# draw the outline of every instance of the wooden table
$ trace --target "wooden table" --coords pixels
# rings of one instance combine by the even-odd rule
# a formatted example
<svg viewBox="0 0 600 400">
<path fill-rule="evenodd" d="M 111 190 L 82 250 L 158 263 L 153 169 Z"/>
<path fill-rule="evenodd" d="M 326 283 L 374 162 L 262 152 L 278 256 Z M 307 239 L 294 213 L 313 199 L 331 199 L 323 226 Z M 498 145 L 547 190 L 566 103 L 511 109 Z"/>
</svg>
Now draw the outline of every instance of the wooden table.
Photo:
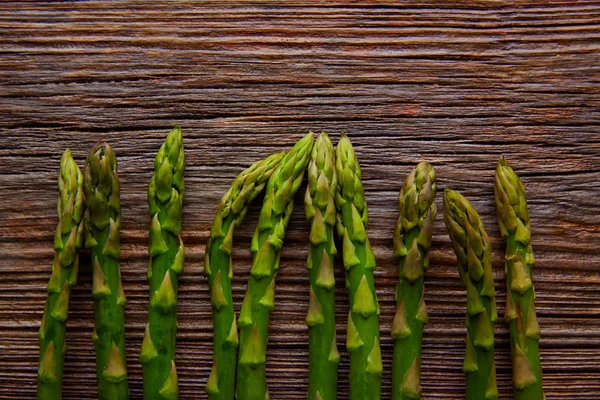
<svg viewBox="0 0 600 400">
<path fill-rule="evenodd" d="M 141 399 L 141 369 L 138 357 L 147 315 L 148 289 L 146 281 L 148 228 L 146 192 L 155 154 L 172 125 L 183 126 L 187 163 L 183 237 L 187 250 L 185 272 L 180 282 L 179 321 L 177 356 L 181 399 L 202 399 L 212 360 L 212 324 L 206 277 L 202 274 L 204 248 L 218 200 L 244 166 L 273 152 L 286 149 L 309 130 L 327 130 L 336 141 L 343 130 L 351 137 L 361 161 L 370 216 L 368 231 L 377 259 L 376 283 L 381 306 L 384 399 L 390 396 L 392 342 L 390 337 L 397 269 L 391 250 L 398 191 L 409 170 L 421 159 L 433 163 L 437 171 L 440 191 L 449 186 L 465 193 L 480 213 L 494 245 L 493 264 L 501 315 L 504 308 L 503 244 L 498 231 L 493 200 L 493 171 L 499 157 L 504 154 L 519 173 L 527 189 L 537 262 L 534 276 L 539 320 L 543 333 L 541 351 L 547 399 L 600 399 L 600 174 L 600 3 L 567 1 L 508 4 L 503 2 L 417 3 L 409 1 L 387 6 L 362 3 L 293 2 L 264 4 L 256 2 L 144 5 L 100 1 L 81 3 L 1 3 L 0 16 L 0 399 L 30 399 L 35 396 L 39 330 L 52 258 L 52 240 L 56 221 L 56 180 L 60 153 L 69 146 L 80 166 L 93 143 L 107 140 L 118 155 L 122 192 L 122 275 L 128 302 L 126 310 L 128 363 L 132 399 Z M 424 336 L 422 379 L 424 399 L 461 399 L 465 389 L 463 371 L 465 298 L 441 215 L 435 223 L 430 272 L 426 278 L 426 300 L 431 315 Z M 307 330 L 304 321 L 308 295 L 307 252 L 308 230 L 299 193 L 284 247 L 269 341 L 267 370 L 272 399 L 303 399 L 307 383 Z M 91 339 L 93 317 L 89 255 L 82 258 L 80 282 L 73 292 L 68 325 L 64 399 L 96 398 L 94 354 Z M 237 236 L 234 253 L 234 298 L 238 311 L 250 269 L 249 241 L 257 219 L 258 201 Z M 498 383 L 502 399 L 512 398 L 508 329 L 500 322 L 496 328 Z M 344 343 L 347 298 L 338 261 L 338 341 Z M 348 352 L 343 351 L 339 377 L 340 399 L 347 399 Z"/>
</svg>

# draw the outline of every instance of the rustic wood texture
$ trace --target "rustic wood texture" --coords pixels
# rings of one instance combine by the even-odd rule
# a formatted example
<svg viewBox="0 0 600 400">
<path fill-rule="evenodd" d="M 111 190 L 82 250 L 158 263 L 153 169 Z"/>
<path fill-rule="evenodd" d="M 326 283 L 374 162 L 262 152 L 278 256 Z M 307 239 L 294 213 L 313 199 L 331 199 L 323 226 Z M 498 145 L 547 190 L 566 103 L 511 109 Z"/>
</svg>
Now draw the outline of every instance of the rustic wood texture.
<svg viewBox="0 0 600 400">
<path fill-rule="evenodd" d="M 406 2 L 395 4 L 293 2 L 265 4 L 256 2 L 144 4 L 99 2 L 1 3 L 0 12 L 0 399 L 32 399 L 35 395 L 39 328 L 51 266 L 59 156 L 68 146 L 81 166 L 88 150 L 98 141 L 108 141 L 117 154 L 122 188 L 122 275 L 128 302 L 126 310 L 128 361 L 132 399 L 141 399 L 141 368 L 138 357 L 147 316 L 147 186 L 156 152 L 172 125 L 183 126 L 187 163 L 183 239 L 186 245 L 186 266 L 180 285 L 177 356 L 181 399 L 202 399 L 212 360 L 211 313 L 206 279 L 202 274 L 204 248 L 218 200 L 241 169 L 261 157 L 289 147 L 309 130 L 327 130 L 336 142 L 343 130 L 350 135 L 362 165 L 370 217 L 368 231 L 377 259 L 376 283 L 382 311 L 383 399 L 390 396 L 392 342 L 389 334 L 393 313 L 397 266 L 391 252 L 398 191 L 409 170 L 420 160 L 430 161 L 437 169 L 439 190 L 449 186 L 465 194 L 481 214 L 494 246 L 493 264 L 501 313 L 504 308 L 503 246 L 497 226 L 493 201 L 493 173 L 499 155 L 505 155 L 526 185 L 533 228 L 533 244 L 538 264 L 534 272 L 539 321 L 543 332 L 541 353 L 547 399 L 600 399 L 600 107 L 600 3 L 575 1 L 422 3 Z M 308 228 L 299 194 L 284 246 L 269 340 L 267 371 L 272 399 L 303 399 L 308 384 L 307 331 L 304 321 L 308 295 L 307 252 Z M 424 399 L 461 399 L 465 390 L 463 373 L 465 296 L 442 218 L 437 216 L 425 297 L 431 316 L 424 335 L 422 379 Z M 89 255 L 82 258 L 80 283 L 73 291 L 68 327 L 63 399 L 93 399 L 97 395 L 92 341 L 93 312 Z M 258 202 L 235 237 L 233 293 L 238 311 L 250 269 L 249 243 L 257 217 Z M 502 400 L 512 398 L 508 331 L 501 322 L 496 327 L 498 383 Z M 347 297 L 338 259 L 337 309 L 339 342 L 344 344 Z M 348 354 L 343 350 L 339 377 L 340 399 L 347 399 Z"/>
</svg>

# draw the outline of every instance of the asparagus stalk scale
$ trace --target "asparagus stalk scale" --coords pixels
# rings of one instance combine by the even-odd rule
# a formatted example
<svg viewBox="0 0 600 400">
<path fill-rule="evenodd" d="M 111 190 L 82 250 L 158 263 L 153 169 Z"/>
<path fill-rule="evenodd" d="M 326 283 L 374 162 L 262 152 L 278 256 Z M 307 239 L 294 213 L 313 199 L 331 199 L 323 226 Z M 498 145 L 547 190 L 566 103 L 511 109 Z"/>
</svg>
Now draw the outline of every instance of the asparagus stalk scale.
<svg viewBox="0 0 600 400">
<path fill-rule="evenodd" d="M 507 281 L 507 294 L 505 314 L 505 320 L 509 325 L 512 355 L 514 395 L 516 400 L 540 400 L 545 398 L 542 385 L 542 375 L 539 351 L 540 328 L 537 321 L 535 309 L 535 296 L 531 274 L 535 261 L 531 244 L 531 228 L 524 188 L 520 179 L 505 160 L 501 158 L 496 169 L 495 184 L 495 201 L 501 234 L 506 241 L 506 257 L 505 270 Z"/>
<path fill-rule="evenodd" d="M 237 400 L 264 400 L 269 398 L 265 374 L 268 325 L 271 311 L 274 307 L 275 275 L 279 267 L 280 252 L 287 226 L 293 210 L 293 197 L 301 184 L 313 144 L 313 136 L 312 131 L 299 141 L 286 155 L 267 183 L 265 199 L 260 213 L 258 225 L 252 240 L 251 249 L 253 260 L 247 291 L 243 301 L 238 322 L 240 329 L 240 346 L 236 382 Z"/>
<path fill-rule="evenodd" d="M 336 171 L 339 181 L 335 201 L 338 212 L 336 226 L 338 236 L 342 238 L 343 248 L 343 263 L 346 270 L 346 285 L 349 292 L 350 308 L 348 318 L 346 347 L 350 354 L 350 400 L 380 400 L 382 365 L 379 336 L 379 306 L 375 290 L 373 272 L 376 266 L 375 258 L 365 231 L 367 220 L 367 206 L 361 181 L 361 171 L 353 148 L 348 138 L 343 134 L 336 149 Z"/>
<path fill-rule="evenodd" d="M 497 319 L 494 282 L 491 266 L 491 243 L 484 229 L 479 215 L 473 208 L 466 198 L 454 191 L 446 189 L 444 193 L 444 218 L 458 262 L 458 268 L 461 280 L 467 291 L 467 324 L 466 352 L 462 370 L 466 373 L 466 400 L 498 399 L 498 393 L 496 381 L 496 370 L 494 360 L 494 323 Z"/>
<path fill-rule="evenodd" d="M 150 291 L 149 313 L 141 350 L 140 359 L 143 369 L 143 397 L 148 400 L 159 399 L 176 400 L 178 396 L 178 381 L 175 362 L 175 351 L 177 324 L 177 307 L 178 277 L 183 272 L 184 260 L 184 245 L 180 237 L 182 213 L 182 204 L 184 193 L 184 174 L 185 164 L 181 128 L 175 127 L 169 134 L 156 155 L 154 166 L 155 172 L 149 183 L 148 194 L 149 213 L 151 219 L 148 250 L 150 257 L 148 272 Z"/>
<path fill-rule="evenodd" d="M 231 286 L 232 270 L 231 258 L 233 235 L 234 229 L 241 225 L 248 209 L 248 205 L 263 191 L 269 179 L 279 164 L 285 153 L 277 153 L 257 162 L 239 174 L 221 200 L 212 227 L 209 241 L 206 247 L 204 271 L 208 277 L 213 313 L 214 363 L 206 387 L 209 400 L 233 400 L 234 396 L 238 338 L 237 324 L 234 311 Z"/>
<path fill-rule="evenodd" d="M 307 264 L 310 277 L 309 307 L 306 322 L 309 327 L 309 377 L 308 400 L 337 400 L 337 371 L 340 358 L 337 348 L 335 318 L 335 282 L 333 264 L 334 256 L 337 252 L 332 231 L 336 221 L 336 210 L 333 196 L 337 187 L 337 177 L 334 160 L 334 149 L 330 139 L 325 133 L 320 133 L 312 150 L 311 158 L 308 168 L 308 185 L 305 197 L 305 210 L 307 219 L 311 220 L 310 247 Z"/>
<path fill-rule="evenodd" d="M 120 253 L 120 197 L 116 157 L 108 144 L 101 144 L 94 147 L 87 158 L 84 170 L 84 196 L 88 208 L 85 217 L 86 231 L 85 246 L 91 249 L 91 255 L 93 274 L 93 287 L 92 292 L 95 299 L 95 326 L 92 338 L 95 344 L 99 400 L 113 400 L 128 399 L 129 395 L 126 366 L 124 328 L 124 308 L 126 301 L 123 289 L 118 261 Z"/>
<path fill-rule="evenodd" d="M 394 340 L 394 351 L 392 381 L 392 400 L 421 399 L 420 373 L 422 336 L 424 324 L 428 322 L 428 316 L 424 298 L 424 275 L 428 267 L 428 251 L 431 245 L 433 224 L 436 216 L 436 206 L 434 202 L 436 192 L 435 171 L 428 163 L 422 162 L 410 172 L 400 192 L 398 204 L 400 213 L 394 232 L 394 255 L 400 259 L 399 278 L 396 295 L 397 307 L 391 333 Z"/>
<path fill-rule="evenodd" d="M 61 157 L 58 184 L 59 192 L 57 209 L 59 220 L 54 239 L 54 248 L 55 252 L 51 276 L 47 287 L 48 295 L 43 317 L 39 331 L 40 347 L 40 356 L 38 376 L 37 400 L 43 400 L 61 399 L 62 395 L 63 361 L 66 348 L 65 335 L 70 293 L 72 288 L 77 282 L 79 259 L 78 252 L 83 243 L 83 215 L 85 208 L 83 197 L 83 175 L 73 159 L 70 151 L 66 150 Z"/>
</svg>

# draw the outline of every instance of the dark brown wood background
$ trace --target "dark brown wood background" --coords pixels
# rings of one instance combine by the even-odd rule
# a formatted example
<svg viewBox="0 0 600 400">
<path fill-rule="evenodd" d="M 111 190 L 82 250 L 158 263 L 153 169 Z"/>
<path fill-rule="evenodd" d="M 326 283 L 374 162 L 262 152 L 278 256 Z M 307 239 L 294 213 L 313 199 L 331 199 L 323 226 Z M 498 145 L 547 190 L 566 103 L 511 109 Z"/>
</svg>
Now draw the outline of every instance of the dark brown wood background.
<svg viewBox="0 0 600 400">
<path fill-rule="evenodd" d="M 398 191 L 407 173 L 420 160 L 429 160 L 437 170 L 439 192 L 448 186 L 462 191 L 481 214 L 494 246 L 494 266 L 500 311 L 504 309 L 503 251 L 493 204 L 493 172 L 499 155 L 505 155 L 524 180 L 533 224 L 533 243 L 538 263 L 535 274 L 544 382 L 548 399 L 600 399 L 600 45 L 600 3 L 563 1 L 509 4 L 500 2 L 350 3 L 293 2 L 265 4 L 256 2 L 150 5 L 139 6 L 98 1 L 81 3 L 1 3 L 0 16 L 0 399 L 30 399 L 35 396 L 39 330 L 52 256 L 52 240 L 56 222 L 56 180 L 60 154 L 68 146 L 81 166 L 89 148 L 102 139 L 110 143 L 118 157 L 122 192 L 122 277 L 129 304 L 126 309 L 128 361 L 132 399 L 141 399 L 141 369 L 138 357 L 147 313 L 147 210 L 145 190 L 152 173 L 153 158 L 166 134 L 175 123 L 183 127 L 187 161 L 184 224 L 186 267 L 180 286 L 177 356 L 181 399 L 201 399 L 211 364 L 211 317 L 207 283 L 202 271 L 204 248 L 217 203 L 236 175 L 253 161 L 289 147 L 308 130 L 329 132 L 336 141 L 342 131 L 349 133 L 362 165 L 370 218 L 368 230 L 377 258 L 376 284 L 381 305 L 384 398 L 389 398 L 392 346 L 389 336 L 397 272 L 391 249 Z M 307 225 L 303 218 L 302 195 L 298 195 L 283 252 L 269 341 L 267 370 L 272 399 L 303 399 L 307 383 L 307 329 L 304 322 L 308 294 L 307 255 Z M 461 399 L 464 391 L 463 373 L 465 294 L 460 286 L 455 261 L 442 220 L 438 215 L 425 295 L 431 319 L 424 336 L 422 378 L 424 399 Z M 91 399 L 96 397 L 94 356 L 91 338 L 93 318 L 89 256 L 82 257 L 80 284 L 74 290 L 69 314 L 64 399 Z M 258 201 L 235 239 L 234 296 L 238 311 L 250 268 L 249 241 L 257 218 Z M 508 332 L 501 322 L 496 329 L 498 380 L 501 399 L 511 398 Z M 338 264 L 338 338 L 344 342 L 347 298 Z M 339 377 L 340 399 L 347 399 L 348 354 L 343 351 Z"/>
</svg>

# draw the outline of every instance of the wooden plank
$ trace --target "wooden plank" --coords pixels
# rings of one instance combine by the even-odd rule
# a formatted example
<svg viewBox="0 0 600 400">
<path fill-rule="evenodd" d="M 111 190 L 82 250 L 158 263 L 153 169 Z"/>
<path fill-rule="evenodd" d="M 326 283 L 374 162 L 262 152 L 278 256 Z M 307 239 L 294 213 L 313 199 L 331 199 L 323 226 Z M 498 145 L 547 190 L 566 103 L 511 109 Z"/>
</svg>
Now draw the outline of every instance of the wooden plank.
<svg viewBox="0 0 600 400">
<path fill-rule="evenodd" d="M 600 4 L 594 1 L 417 3 L 412 1 L 393 4 L 306 2 L 267 3 L 247 2 L 139 5 L 94 1 L 83 3 L 2 2 L 0 15 L 0 255 L 0 399 L 31 399 L 35 394 L 39 326 L 52 256 L 58 162 L 61 152 L 69 146 L 80 165 L 94 143 L 107 140 L 118 155 L 122 192 L 122 272 L 127 298 L 127 347 L 132 399 L 141 399 L 141 369 L 138 358 L 147 313 L 147 210 L 145 193 L 154 155 L 168 130 L 177 123 L 183 126 L 187 160 L 183 239 L 186 244 L 186 273 L 181 279 L 177 354 L 181 399 L 201 399 L 212 361 L 212 326 L 206 279 L 201 275 L 204 247 L 218 200 L 240 170 L 259 158 L 289 147 L 308 130 L 327 130 L 336 141 L 343 130 L 351 136 L 362 166 L 370 217 L 368 231 L 377 259 L 376 283 L 382 311 L 383 397 L 389 399 L 392 344 L 390 334 L 397 270 L 390 250 L 397 195 L 405 175 L 419 160 L 429 160 L 437 169 L 440 191 L 449 186 L 462 191 L 480 212 L 494 247 L 493 266 L 499 295 L 504 292 L 503 255 L 493 202 L 493 171 L 499 155 L 505 155 L 522 177 L 528 194 L 537 264 L 535 276 L 545 386 L 548 399 L 598 399 L 600 395 L 600 251 L 597 238 L 600 231 L 600 89 Z M 268 378 L 272 399 L 303 399 L 308 379 L 307 330 L 303 322 L 308 295 L 307 228 L 299 195 L 284 247 L 268 347 Z M 464 392 L 463 372 L 465 295 L 460 286 L 454 258 L 442 220 L 438 217 L 425 289 L 431 319 L 424 336 L 422 379 L 424 399 L 461 399 Z M 93 320 L 89 256 L 82 257 L 80 284 L 73 291 L 65 366 L 64 399 L 91 399 L 96 397 L 94 356 L 91 335 Z M 235 237 L 233 294 L 238 311 L 250 269 L 249 245 L 259 201 Z M 498 381 L 501 399 L 511 398 L 509 339 L 505 326 L 496 326 Z M 340 344 L 345 340 L 346 295 L 338 264 L 337 313 Z M 347 399 L 348 354 L 343 351 L 339 377 L 340 399 Z"/>
</svg>

